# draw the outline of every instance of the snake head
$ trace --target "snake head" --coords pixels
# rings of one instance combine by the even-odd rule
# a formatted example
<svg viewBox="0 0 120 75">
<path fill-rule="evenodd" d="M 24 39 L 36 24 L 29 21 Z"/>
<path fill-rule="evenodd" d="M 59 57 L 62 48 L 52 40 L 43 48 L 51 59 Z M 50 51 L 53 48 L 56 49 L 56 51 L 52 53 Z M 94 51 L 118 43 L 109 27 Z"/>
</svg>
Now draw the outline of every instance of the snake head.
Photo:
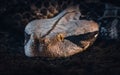
<svg viewBox="0 0 120 75">
<path fill-rule="evenodd" d="M 79 52 L 81 52 L 85 50 L 94 42 L 98 35 L 98 32 L 99 28 L 97 24 L 95 22 L 91 21 L 82 20 L 80 21 L 75 21 L 75 23 L 73 22 L 66 24 L 66 26 L 60 27 L 64 28 L 63 27 L 65 28 L 61 31 L 63 32 L 59 32 L 59 27 L 55 29 L 50 33 L 44 37 L 41 37 L 41 35 L 37 36 L 38 33 L 42 33 L 44 31 L 37 32 L 33 32 L 37 34 L 35 35 L 31 34 L 30 36 L 30 40 L 29 38 L 28 41 L 25 46 L 25 54 L 30 57 L 40 56 L 41 57 L 67 57 L 75 54 Z M 37 30 L 39 30 L 38 28 Z"/>
<path fill-rule="evenodd" d="M 93 33 L 99 30 L 99 28 L 98 24 L 93 21 L 84 20 L 80 20 L 78 19 L 80 14 L 76 14 L 81 12 L 75 9 L 78 7 L 74 8 L 70 7 L 72 8 L 67 8 L 70 10 L 64 11 L 67 12 L 71 12 L 72 13 L 65 13 L 61 13 L 54 18 L 48 19 L 35 20 L 30 22 L 26 27 L 25 29 L 25 33 L 26 33 L 31 37 L 27 39 L 29 41 L 25 44 L 24 48 L 25 50 L 25 54 L 29 57 L 36 57 L 34 56 L 41 57 L 67 57 L 83 51 L 84 50 L 85 50 L 89 47 L 92 42 L 94 42 L 97 37 L 98 32 L 92 35 L 92 33 Z M 70 11 L 75 11 L 73 12 Z M 75 18 L 77 19 L 74 19 Z"/>
</svg>

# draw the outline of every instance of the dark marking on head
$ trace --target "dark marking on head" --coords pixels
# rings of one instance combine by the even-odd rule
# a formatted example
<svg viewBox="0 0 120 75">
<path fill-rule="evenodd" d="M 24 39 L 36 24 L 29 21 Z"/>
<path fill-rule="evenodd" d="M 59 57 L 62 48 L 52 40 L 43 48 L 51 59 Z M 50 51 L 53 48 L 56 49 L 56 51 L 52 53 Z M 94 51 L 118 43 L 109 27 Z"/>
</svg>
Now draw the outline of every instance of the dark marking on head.
<svg viewBox="0 0 120 75">
<path fill-rule="evenodd" d="M 98 31 L 94 31 L 96 32 L 91 32 L 84 34 L 76 35 L 65 37 L 65 39 L 70 41 L 75 44 L 79 46 L 80 44 L 81 39 L 82 41 L 86 40 L 90 40 L 93 39 L 94 36 L 96 39 L 95 35 L 98 34 Z"/>
</svg>

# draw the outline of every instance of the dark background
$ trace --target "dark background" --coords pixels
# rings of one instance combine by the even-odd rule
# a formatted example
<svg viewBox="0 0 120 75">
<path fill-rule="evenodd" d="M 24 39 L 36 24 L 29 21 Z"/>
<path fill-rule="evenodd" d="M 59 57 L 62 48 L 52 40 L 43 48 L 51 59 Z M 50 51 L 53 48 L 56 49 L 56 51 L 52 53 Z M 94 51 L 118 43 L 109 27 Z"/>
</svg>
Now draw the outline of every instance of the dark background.
<svg viewBox="0 0 120 75">
<path fill-rule="evenodd" d="M 37 5 L 36 6 L 39 8 L 40 2 L 42 2 L 42 0 L 41 1 L 39 0 L 0 0 L 0 75 L 9 74 L 7 75 L 14 74 L 23 74 L 46 75 L 70 75 L 120 75 L 120 46 L 119 41 L 114 41 L 114 42 L 111 40 L 107 41 L 99 39 L 98 38 L 92 47 L 91 47 L 87 50 L 81 53 L 75 55 L 68 58 L 51 59 L 47 58 L 29 58 L 24 55 L 24 32 L 24 28 L 27 23 L 32 20 L 38 18 L 40 18 L 36 16 L 38 15 L 32 14 L 34 12 L 29 10 L 32 3 Z M 109 3 L 114 5 L 120 7 L 120 1 L 116 0 L 99 0 L 96 2 L 105 3 Z M 91 1 L 89 2 L 93 2 L 96 0 L 91 0 L 87 1 L 84 0 L 80 1 L 76 1 L 85 3 Z M 26 14 L 24 13 L 28 11 L 31 13 L 27 14 Z M 30 16 L 31 14 L 35 16 L 34 18 Z M 37 1 L 39 2 L 37 3 L 36 1 Z M 75 1 L 77 0 L 73 0 Z"/>
</svg>

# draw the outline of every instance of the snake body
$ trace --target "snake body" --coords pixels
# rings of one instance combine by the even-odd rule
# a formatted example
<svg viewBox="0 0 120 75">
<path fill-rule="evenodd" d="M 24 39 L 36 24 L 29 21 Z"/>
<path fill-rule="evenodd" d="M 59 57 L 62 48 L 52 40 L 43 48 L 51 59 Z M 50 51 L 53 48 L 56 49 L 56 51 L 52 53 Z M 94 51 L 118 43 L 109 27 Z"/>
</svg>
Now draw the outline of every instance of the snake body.
<svg viewBox="0 0 120 75">
<path fill-rule="evenodd" d="M 93 9 L 89 8 L 89 4 L 87 7 L 86 4 L 82 10 L 82 4 L 78 6 L 71 9 L 70 10 L 71 6 L 74 6 L 74 2 L 73 5 L 71 5 L 60 11 L 64 11 L 60 13 L 55 13 L 56 11 L 59 12 L 56 10 L 57 5 L 54 9 L 54 14 L 48 13 L 47 11 L 46 16 L 47 14 L 46 18 L 44 15 L 43 19 L 36 20 L 32 21 L 26 25 L 25 32 L 26 36 L 25 34 L 25 54 L 30 57 L 67 57 L 83 51 L 87 49 L 90 45 L 92 45 L 95 40 L 97 37 L 98 36 L 98 38 L 106 40 L 110 40 L 112 39 L 119 40 L 120 32 L 119 30 L 120 26 L 119 27 L 120 18 L 119 16 L 120 8 L 106 4 L 101 4 L 101 5 L 103 9 L 100 11 L 93 8 Z M 69 11 L 76 11 L 70 14 Z M 54 17 L 53 18 L 53 15 L 58 15 Z M 50 16 L 51 14 L 52 16 Z M 99 36 L 97 35 L 99 34 Z M 76 9 L 78 10 L 75 10 Z M 49 18 L 50 17 L 52 18 Z M 47 18 L 49 19 L 46 19 Z"/>
<path fill-rule="evenodd" d="M 92 10 L 91 8 L 87 14 L 86 12 L 87 19 L 91 19 L 94 20 L 99 24 L 100 28 L 99 33 L 100 31 L 99 35 L 99 38 L 105 40 L 120 40 L 120 30 L 119 32 L 120 26 L 119 27 L 120 21 L 120 8 L 116 6 L 114 6 L 110 4 L 99 4 L 97 5 L 96 3 L 96 9 L 95 6 Z"/>
</svg>

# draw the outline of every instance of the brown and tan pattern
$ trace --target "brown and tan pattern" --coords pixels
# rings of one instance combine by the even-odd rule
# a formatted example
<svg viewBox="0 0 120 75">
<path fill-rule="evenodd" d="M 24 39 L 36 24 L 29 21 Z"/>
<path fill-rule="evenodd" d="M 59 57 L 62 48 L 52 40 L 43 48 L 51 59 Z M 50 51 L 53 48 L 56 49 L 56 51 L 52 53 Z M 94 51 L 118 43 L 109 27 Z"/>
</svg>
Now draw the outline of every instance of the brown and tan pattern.
<svg viewBox="0 0 120 75">
<path fill-rule="evenodd" d="M 92 21 L 84 20 L 79 20 L 79 18 L 81 15 L 78 4 L 77 6 L 71 6 L 64 10 L 55 17 L 54 18 L 46 19 L 34 20 L 29 23 L 28 24 L 25 29 L 26 38 L 28 36 L 28 34 L 30 38 L 29 39 L 27 38 L 25 39 L 25 44 L 24 48 L 25 50 L 25 54 L 30 57 L 36 57 L 40 56 L 45 57 L 67 57 L 83 51 L 87 49 L 95 40 L 96 39 L 98 34 L 99 28 L 98 24 Z"/>
<path fill-rule="evenodd" d="M 46 18 L 44 19 L 53 17 L 68 7 L 74 4 L 76 2 L 72 0 L 56 0 L 58 1 L 54 0 L 43 0 L 45 1 L 40 1 L 41 4 L 40 5 L 36 5 L 34 4 L 30 7 L 34 14 L 40 19 Z M 38 0 L 38 2 L 39 2 L 39 1 Z M 38 7 L 37 8 L 37 6 L 38 6 Z"/>
</svg>

